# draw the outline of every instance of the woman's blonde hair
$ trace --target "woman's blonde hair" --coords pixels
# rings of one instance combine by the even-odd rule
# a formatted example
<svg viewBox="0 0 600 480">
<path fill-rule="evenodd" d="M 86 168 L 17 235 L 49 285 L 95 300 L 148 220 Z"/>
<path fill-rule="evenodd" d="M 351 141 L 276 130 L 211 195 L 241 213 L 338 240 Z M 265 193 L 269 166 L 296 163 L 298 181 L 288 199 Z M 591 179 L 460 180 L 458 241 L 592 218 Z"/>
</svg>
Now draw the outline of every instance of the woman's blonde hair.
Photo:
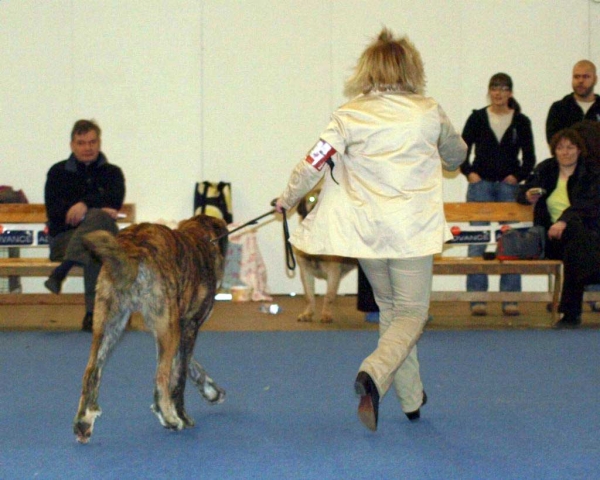
<svg viewBox="0 0 600 480">
<path fill-rule="evenodd" d="M 387 91 L 404 91 L 414 93 L 423 94 L 426 82 L 423 64 L 420 54 L 411 41 L 406 36 L 396 39 L 391 31 L 384 27 L 378 36 L 365 50 L 360 57 L 352 75 L 345 83 L 344 94 L 350 98 L 362 93 L 366 94 L 374 90 Z"/>
</svg>

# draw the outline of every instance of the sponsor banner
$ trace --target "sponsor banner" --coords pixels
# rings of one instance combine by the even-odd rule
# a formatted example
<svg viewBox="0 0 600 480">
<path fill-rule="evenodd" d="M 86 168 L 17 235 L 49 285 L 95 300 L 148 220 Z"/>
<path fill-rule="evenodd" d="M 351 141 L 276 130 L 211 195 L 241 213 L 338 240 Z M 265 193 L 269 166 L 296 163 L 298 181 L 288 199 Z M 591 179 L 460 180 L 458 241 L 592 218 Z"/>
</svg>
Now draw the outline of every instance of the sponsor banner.
<svg viewBox="0 0 600 480">
<path fill-rule="evenodd" d="M 2 233 L 0 233 L 0 246 L 8 246 L 33 245 L 34 239 L 33 230 L 7 230 L 3 229 Z"/>
<path fill-rule="evenodd" d="M 490 243 L 491 239 L 491 230 L 467 231 L 462 231 L 454 229 L 453 228 L 452 232 L 455 238 L 445 243 L 452 244 L 485 244 Z"/>
<path fill-rule="evenodd" d="M 532 222 L 514 222 L 516 223 L 504 224 L 492 223 L 490 226 L 489 224 L 483 225 L 471 225 L 468 223 L 454 223 L 450 224 L 451 230 L 468 231 L 493 230 L 505 228 L 519 229 L 528 228 L 534 225 Z"/>
<path fill-rule="evenodd" d="M 530 222 L 521 222 L 508 225 L 481 226 L 469 225 L 470 224 L 452 225 L 450 229 L 455 239 L 445 242 L 449 244 L 494 244 L 506 229 L 514 229 L 522 231 L 526 231 L 533 224 Z"/>
<path fill-rule="evenodd" d="M 41 246 L 43 245 L 47 245 L 49 244 L 48 237 L 49 237 L 46 229 L 45 230 L 41 230 L 37 232 L 37 245 Z"/>
</svg>

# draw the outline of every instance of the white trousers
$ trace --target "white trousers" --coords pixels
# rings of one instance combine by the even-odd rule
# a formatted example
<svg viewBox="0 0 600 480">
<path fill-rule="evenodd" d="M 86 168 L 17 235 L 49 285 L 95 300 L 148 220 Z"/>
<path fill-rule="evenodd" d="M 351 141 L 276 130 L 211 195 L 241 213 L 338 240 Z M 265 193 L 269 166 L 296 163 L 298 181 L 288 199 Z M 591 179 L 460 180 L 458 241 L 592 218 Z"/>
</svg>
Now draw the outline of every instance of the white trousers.
<svg viewBox="0 0 600 480">
<path fill-rule="evenodd" d="M 416 344 L 422 333 L 428 316 L 432 279 L 433 255 L 428 256 L 402 259 L 360 259 L 360 264 L 370 282 L 376 302 L 380 310 L 379 319 L 379 339 L 377 348 L 362 363 L 359 370 L 368 373 L 376 384 L 380 397 L 384 396 L 393 383 L 404 413 L 417 410 L 422 404 L 423 387 L 420 376 Z"/>
</svg>

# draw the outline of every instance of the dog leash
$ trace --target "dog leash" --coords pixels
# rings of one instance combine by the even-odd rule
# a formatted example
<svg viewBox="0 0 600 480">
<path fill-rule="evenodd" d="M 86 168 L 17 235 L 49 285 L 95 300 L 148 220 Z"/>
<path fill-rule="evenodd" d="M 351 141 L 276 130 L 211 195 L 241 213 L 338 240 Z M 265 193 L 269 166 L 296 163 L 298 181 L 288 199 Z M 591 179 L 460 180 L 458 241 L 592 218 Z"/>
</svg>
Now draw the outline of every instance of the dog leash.
<svg viewBox="0 0 600 480">
<path fill-rule="evenodd" d="M 233 229 L 222 235 L 211 240 L 212 243 L 215 243 L 224 238 L 227 237 L 235 232 L 240 230 L 250 225 L 257 224 L 259 220 L 268 216 L 275 213 L 277 211 L 274 209 L 268 212 L 257 217 L 247 222 L 240 226 Z"/>
<path fill-rule="evenodd" d="M 289 270 L 295 271 L 296 263 L 291 244 L 289 240 L 289 230 L 285 208 L 282 212 L 283 216 L 283 228 L 286 251 L 286 265 Z M 265 213 L 222 235 L 211 240 L 211 243 L 215 243 L 224 238 L 248 226 L 253 225 L 258 223 L 258 221 L 277 212 L 273 209 Z M 271 203 L 275 202 L 275 200 Z"/>
<path fill-rule="evenodd" d="M 289 229 L 287 220 L 286 209 L 282 208 L 283 222 L 283 229 L 285 246 L 286 254 L 286 265 L 289 270 L 294 271 L 296 266 L 296 261 L 294 255 L 292 246 L 289 240 Z M 271 201 L 271 206 L 275 206 L 277 202 L 277 198 Z"/>
<path fill-rule="evenodd" d="M 285 244 L 286 252 L 286 264 L 288 269 L 292 271 L 295 270 L 296 263 L 293 251 L 292 246 L 289 240 L 289 231 L 286 213 L 285 209 L 282 210 L 283 218 L 283 228 Z"/>
</svg>

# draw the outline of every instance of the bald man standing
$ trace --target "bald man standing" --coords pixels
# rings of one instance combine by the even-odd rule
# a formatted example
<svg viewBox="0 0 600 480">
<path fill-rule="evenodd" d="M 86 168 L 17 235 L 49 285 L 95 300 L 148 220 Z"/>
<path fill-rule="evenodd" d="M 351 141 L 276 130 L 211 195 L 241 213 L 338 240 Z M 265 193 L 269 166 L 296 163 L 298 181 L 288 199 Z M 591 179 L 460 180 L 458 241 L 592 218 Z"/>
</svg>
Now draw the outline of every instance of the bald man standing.
<svg viewBox="0 0 600 480">
<path fill-rule="evenodd" d="M 576 123 L 585 119 L 587 120 L 600 121 L 600 96 L 594 94 L 594 90 L 597 80 L 596 67 L 590 60 L 580 60 L 573 66 L 572 83 L 573 93 L 567 95 L 562 99 L 553 103 L 549 112 L 546 123 L 546 137 L 549 145 L 553 135 L 562 129 L 570 127 Z"/>
</svg>

